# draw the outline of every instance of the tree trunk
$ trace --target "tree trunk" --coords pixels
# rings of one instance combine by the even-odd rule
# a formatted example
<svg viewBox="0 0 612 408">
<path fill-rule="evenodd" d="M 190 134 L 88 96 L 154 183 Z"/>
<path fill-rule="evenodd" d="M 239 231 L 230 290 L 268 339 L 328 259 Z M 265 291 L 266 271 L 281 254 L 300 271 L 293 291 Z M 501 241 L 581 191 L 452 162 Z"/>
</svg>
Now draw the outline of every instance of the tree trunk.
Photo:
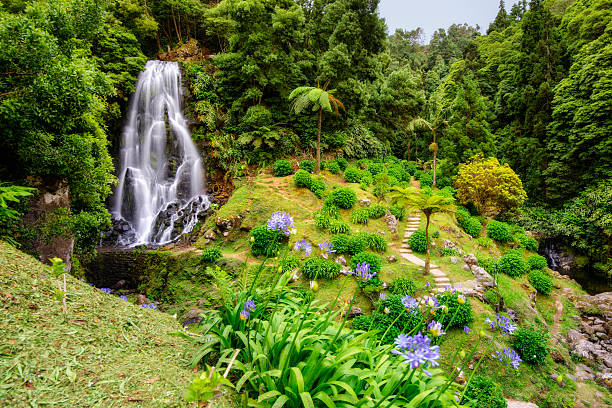
<svg viewBox="0 0 612 408">
<path fill-rule="evenodd" d="M 319 109 L 318 120 L 318 132 L 317 139 L 316 160 L 316 168 L 315 170 L 316 174 L 320 174 L 320 153 L 321 145 L 320 147 L 321 135 L 322 111 L 322 108 Z"/>
<path fill-rule="evenodd" d="M 424 270 L 424 275 L 428 275 L 430 270 L 430 248 L 429 235 L 428 230 L 430 222 L 430 215 L 432 214 L 426 213 L 425 212 L 426 218 L 426 228 L 425 233 L 426 231 L 426 256 Z"/>
<path fill-rule="evenodd" d="M 436 137 L 435 130 L 432 129 L 433 135 L 433 141 L 435 148 L 433 152 L 433 186 L 435 189 L 436 185 L 436 159 L 438 147 L 436 143 Z"/>
</svg>

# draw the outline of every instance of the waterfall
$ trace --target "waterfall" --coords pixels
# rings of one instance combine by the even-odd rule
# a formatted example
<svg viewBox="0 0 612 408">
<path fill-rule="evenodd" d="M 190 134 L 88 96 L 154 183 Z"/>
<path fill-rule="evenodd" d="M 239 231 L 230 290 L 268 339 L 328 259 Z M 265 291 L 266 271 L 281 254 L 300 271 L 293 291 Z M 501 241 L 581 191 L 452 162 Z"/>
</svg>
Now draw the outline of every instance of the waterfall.
<svg viewBox="0 0 612 408">
<path fill-rule="evenodd" d="M 128 108 L 127 121 L 123 130 L 119 164 L 119 184 L 114 194 L 111 211 L 116 231 L 113 237 L 107 236 L 121 246 L 130 246 L 144 244 L 164 244 L 172 241 L 182 234 L 190 232 L 198 221 L 198 214 L 210 207 L 210 201 L 204 193 L 205 183 L 201 157 L 191 138 L 181 106 L 183 93 L 181 86 L 181 74 L 177 62 L 148 61 L 144 70 L 140 74 Z"/>
</svg>

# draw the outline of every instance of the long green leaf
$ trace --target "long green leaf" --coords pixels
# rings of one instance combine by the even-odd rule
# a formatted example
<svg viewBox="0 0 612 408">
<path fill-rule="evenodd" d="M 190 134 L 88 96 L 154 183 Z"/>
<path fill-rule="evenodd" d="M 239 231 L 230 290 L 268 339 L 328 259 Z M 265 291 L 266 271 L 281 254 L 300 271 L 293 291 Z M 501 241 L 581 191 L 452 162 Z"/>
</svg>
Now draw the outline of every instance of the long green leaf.
<svg viewBox="0 0 612 408">
<path fill-rule="evenodd" d="M 299 394 L 302 401 L 304 407 L 307 408 L 314 408 L 314 404 L 309 392 L 302 392 Z"/>
</svg>

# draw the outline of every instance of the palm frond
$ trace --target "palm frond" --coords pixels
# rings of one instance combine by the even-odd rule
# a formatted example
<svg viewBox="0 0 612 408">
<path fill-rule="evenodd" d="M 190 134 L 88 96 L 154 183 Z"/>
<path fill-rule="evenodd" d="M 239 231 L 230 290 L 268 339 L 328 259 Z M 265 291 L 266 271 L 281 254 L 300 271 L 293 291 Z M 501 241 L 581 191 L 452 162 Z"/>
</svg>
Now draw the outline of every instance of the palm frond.
<svg viewBox="0 0 612 408">
<path fill-rule="evenodd" d="M 301 86 L 303 87 L 298 87 L 293 90 L 290 94 L 288 98 L 289 100 L 293 100 L 295 98 L 299 95 L 301 95 L 304 93 L 308 92 L 313 89 L 313 87 Z"/>
<path fill-rule="evenodd" d="M 307 93 L 302 93 L 301 95 L 294 100 L 293 107 L 293 111 L 297 114 L 301 113 L 307 106 L 311 103 Z"/>
</svg>

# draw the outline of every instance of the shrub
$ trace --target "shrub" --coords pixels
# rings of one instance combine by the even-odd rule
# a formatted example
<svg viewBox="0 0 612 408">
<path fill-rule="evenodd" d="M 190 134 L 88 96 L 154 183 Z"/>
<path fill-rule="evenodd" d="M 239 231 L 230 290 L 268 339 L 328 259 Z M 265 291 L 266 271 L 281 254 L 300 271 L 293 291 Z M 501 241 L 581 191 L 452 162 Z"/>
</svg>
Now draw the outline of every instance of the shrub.
<svg viewBox="0 0 612 408">
<path fill-rule="evenodd" d="M 485 269 L 488 273 L 494 276 L 498 271 L 498 268 L 499 260 L 496 259 L 492 257 L 486 256 L 478 256 L 477 258 L 479 266 L 480 266 Z"/>
<path fill-rule="evenodd" d="M 409 173 L 410 175 L 414 175 L 417 170 L 417 169 L 413 162 L 407 162 L 404 166 L 405 171 Z"/>
<path fill-rule="evenodd" d="M 355 167 L 351 166 L 344 171 L 344 177 L 346 182 L 352 183 L 356 183 L 360 182 L 361 178 L 361 174 L 360 170 Z"/>
<path fill-rule="evenodd" d="M 359 169 L 364 169 L 368 168 L 371 163 L 371 160 L 366 158 L 362 158 L 362 159 L 357 160 L 356 164 Z"/>
<path fill-rule="evenodd" d="M 381 264 L 382 266 L 382 261 L 380 257 L 374 254 L 368 252 L 362 251 L 352 256 L 351 261 L 351 267 L 354 269 L 358 263 L 366 263 L 370 266 L 370 270 L 373 274 L 375 272 L 380 274 Z"/>
<path fill-rule="evenodd" d="M 496 290 L 492 289 L 487 289 L 484 293 L 485 300 L 490 304 L 495 306 L 499 304 L 500 300 L 499 295 Z"/>
<path fill-rule="evenodd" d="M 459 254 L 457 250 L 452 248 L 442 248 L 439 250 L 440 256 L 459 256 Z"/>
<path fill-rule="evenodd" d="M 368 239 L 368 248 L 372 250 L 373 251 L 381 253 L 385 252 L 387 249 L 387 242 L 384 237 L 378 234 L 374 233 L 373 234 L 369 234 Z"/>
<path fill-rule="evenodd" d="M 316 166 L 316 165 L 315 161 L 309 160 L 304 160 L 299 163 L 299 168 L 308 172 L 308 173 L 312 173 L 314 170 Z"/>
<path fill-rule="evenodd" d="M 313 217 L 315 221 L 315 226 L 320 229 L 323 230 L 330 228 L 331 224 L 331 218 L 327 215 L 323 213 L 320 211 L 316 211 L 313 213 Z"/>
<path fill-rule="evenodd" d="M 433 185 L 433 177 L 431 174 L 427 173 L 423 173 L 420 177 L 419 182 L 420 180 L 420 186 L 421 188 L 426 187 L 432 187 Z"/>
<path fill-rule="evenodd" d="M 339 164 L 335 161 L 333 161 L 327 164 L 327 170 L 332 174 L 339 174 L 341 171 Z"/>
<path fill-rule="evenodd" d="M 293 256 L 286 256 L 280 261 L 280 265 L 281 267 L 283 272 L 290 271 L 299 268 L 301 265 L 301 261 L 299 257 Z"/>
<path fill-rule="evenodd" d="M 312 184 L 312 179 L 311 174 L 304 170 L 298 170 L 294 175 L 294 180 L 296 187 L 310 188 L 311 182 Z"/>
<path fill-rule="evenodd" d="M 453 198 L 455 195 L 456 191 L 450 186 L 446 186 L 439 191 L 438 194 L 443 196 L 446 197 Z M 439 183 L 438 186 L 439 187 L 440 187 Z"/>
<path fill-rule="evenodd" d="M 539 269 L 546 269 L 548 266 L 546 259 L 546 258 L 540 255 L 535 254 L 530 256 L 527 260 L 527 266 L 528 264 L 530 270 Z"/>
<path fill-rule="evenodd" d="M 382 173 L 385 169 L 384 165 L 381 163 L 373 163 L 368 166 L 368 169 L 373 176 L 378 175 L 376 174 Z"/>
<path fill-rule="evenodd" d="M 501 257 L 498 262 L 497 267 L 499 271 L 504 273 L 512 277 L 519 277 L 523 275 L 527 272 L 527 268 L 525 262 L 524 262 L 520 253 L 516 251 L 509 251 Z"/>
<path fill-rule="evenodd" d="M 474 217 L 467 217 L 460 225 L 464 230 L 465 232 L 475 238 L 479 236 L 482 230 L 482 226 L 478 219 Z"/>
<path fill-rule="evenodd" d="M 397 219 L 401 221 L 406 214 L 406 210 L 404 207 L 396 206 L 391 206 L 389 209 L 389 210 Z"/>
<path fill-rule="evenodd" d="M 334 248 L 337 252 L 338 254 L 347 253 L 348 251 L 349 235 L 342 233 L 338 234 L 336 234 L 331 237 L 330 241 Z"/>
<path fill-rule="evenodd" d="M 254 256 L 276 256 L 280 249 L 280 244 L 286 236 L 281 232 L 272 230 L 268 230 L 267 225 L 261 225 L 253 228 L 250 232 L 250 236 L 253 240 L 251 244 L 251 251 Z"/>
<path fill-rule="evenodd" d="M 320 258 L 309 258 L 304 264 L 302 268 L 302 272 L 305 277 L 310 280 L 321 279 L 333 279 L 339 275 L 341 267 L 339 264 L 331 260 Z"/>
<path fill-rule="evenodd" d="M 389 289 L 392 294 L 404 296 L 407 295 L 413 296 L 416 292 L 417 288 L 416 284 L 411 280 L 407 278 L 395 278 L 391 283 Z"/>
<path fill-rule="evenodd" d="M 549 352 L 548 345 L 549 336 L 546 330 L 540 330 L 533 328 L 521 328 L 513 335 L 511 342 L 512 345 L 524 362 L 535 364 L 540 364 L 544 362 Z"/>
<path fill-rule="evenodd" d="M 349 236 L 347 244 L 347 250 L 346 252 L 352 255 L 356 254 L 363 251 L 367 248 L 368 244 L 368 234 L 359 233 Z"/>
<path fill-rule="evenodd" d="M 348 209 L 352 207 L 357 202 L 357 198 L 356 194 L 353 190 L 348 187 L 342 187 L 344 188 L 339 188 L 332 191 L 330 201 L 338 207 L 344 209 Z"/>
<path fill-rule="evenodd" d="M 409 174 L 406 173 L 402 165 L 396 164 L 398 165 L 393 165 L 389 167 L 387 171 L 389 175 L 390 176 L 394 177 L 399 181 L 409 181 Z"/>
<path fill-rule="evenodd" d="M 481 236 L 483 237 L 479 237 L 476 241 L 477 245 L 478 245 L 483 248 L 491 248 L 493 245 L 494 244 L 492 239 L 486 236 Z"/>
<path fill-rule="evenodd" d="M 533 237 L 529 237 L 523 234 L 522 234 L 518 236 L 518 240 L 520 243 L 519 247 L 524 248 L 530 251 L 536 251 L 539 249 L 539 245 L 538 241 L 534 238 Z"/>
<path fill-rule="evenodd" d="M 465 391 L 464 398 L 461 403 L 466 404 L 471 400 L 474 406 L 480 408 L 507 408 L 507 403 L 500 385 L 488 377 L 477 375 L 472 378 L 472 379 Z"/>
<path fill-rule="evenodd" d="M 529 280 L 532 285 L 537 291 L 539 293 L 544 295 L 548 295 L 551 293 L 553 286 L 552 280 L 549 275 L 545 272 L 541 270 L 532 270 L 528 276 Z"/>
<path fill-rule="evenodd" d="M 375 219 L 383 217 L 386 213 L 387 209 L 385 206 L 379 204 L 375 204 L 368 208 L 369 212 L 369 217 Z"/>
<path fill-rule="evenodd" d="M 373 182 L 373 178 L 370 172 L 366 170 L 361 173 L 361 181 L 360 186 L 363 190 L 367 190 L 367 186 L 368 188 Z"/>
<path fill-rule="evenodd" d="M 489 237 L 494 240 L 498 242 L 508 242 L 512 241 L 512 235 L 509 228 L 508 224 L 499 221 L 493 220 L 487 226 L 486 230 Z"/>
<path fill-rule="evenodd" d="M 409 244 L 411 248 L 414 252 L 421 253 L 425 253 L 427 248 L 426 236 L 424 230 L 417 230 L 410 236 L 409 240 Z"/>
<path fill-rule="evenodd" d="M 344 158 L 340 158 L 342 157 L 338 158 L 337 157 L 336 161 L 338 164 L 341 170 L 342 171 L 343 171 L 347 168 L 348 164 L 348 161 Z"/>
<path fill-rule="evenodd" d="M 462 327 L 468 325 L 473 320 L 472 307 L 470 302 L 467 298 L 464 304 L 460 304 L 458 300 L 459 292 L 443 292 L 442 294 L 437 296 L 438 301 L 440 305 L 446 305 L 448 308 L 448 313 L 446 313 L 441 309 L 436 310 L 436 320 L 440 322 L 445 327 L 450 324 L 449 328 L 456 327 Z"/>
<path fill-rule="evenodd" d="M 351 222 L 352 222 L 356 224 L 367 224 L 369 220 L 369 217 L 370 213 L 368 208 L 367 207 L 365 208 L 360 208 L 356 209 L 351 212 L 350 217 Z"/>
<path fill-rule="evenodd" d="M 350 233 L 350 229 L 349 225 L 344 222 L 340 221 L 334 221 L 330 223 L 329 227 L 329 231 L 333 234 L 348 234 Z"/>
<path fill-rule="evenodd" d="M 293 172 L 293 168 L 290 162 L 286 160 L 278 160 L 274 163 L 273 168 L 273 172 L 274 176 L 279 177 L 284 177 L 292 174 Z"/>
<path fill-rule="evenodd" d="M 326 188 L 326 187 L 323 181 L 316 179 L 312 179 L 311 182 L 309 189 L 317 198 L 321 198 Z"/>
<path fill-rule="evenodd" d="M 213 263 L 217 260 L 222 257 L 222 255 L 221 251 L 217 248 L 210 248 L 205 250 L 204 250 L 200 258 L 201 262 L 204 263 Z"/>
<path fill-rule="evenodd" d="M 337 206 L 333 203 L 331 199 L 326 199 L 323 204 L 323 205 L 321 209 L 321 213 L 326 215 L 333 219 L 338 219 L 339 217 L 339 210 Z"/>
</svg>

